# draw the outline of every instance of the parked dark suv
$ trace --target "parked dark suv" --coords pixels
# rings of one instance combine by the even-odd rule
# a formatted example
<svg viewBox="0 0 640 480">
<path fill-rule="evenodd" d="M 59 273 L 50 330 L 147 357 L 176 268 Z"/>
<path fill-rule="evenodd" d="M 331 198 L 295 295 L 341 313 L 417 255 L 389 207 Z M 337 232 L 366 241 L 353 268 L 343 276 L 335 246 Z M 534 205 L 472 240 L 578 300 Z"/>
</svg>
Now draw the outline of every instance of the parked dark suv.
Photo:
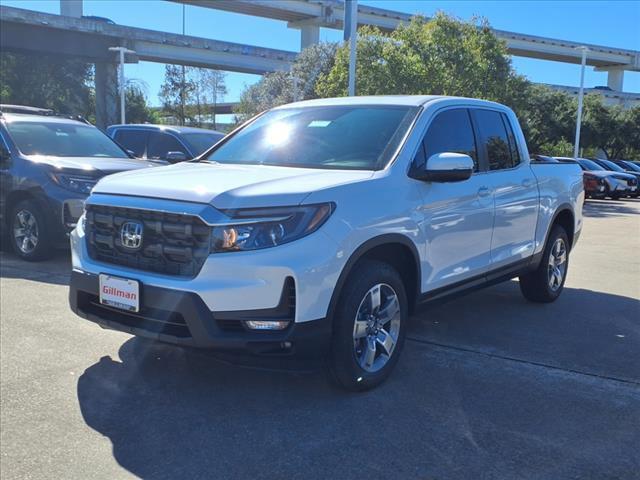
<svg viewBox="0 0 640 480">
<path fill-rule="evenodd" d="M 143 124 L 129 124 L 127 125 L 113 125 L 107 128 L 107 133 L 123 147 L 137 157 L 145 159 L 162 160 L 174 163 L 195 158 L 223 138 L 225 134 L 212 130 L 189 127 Z"/>
<path fill-rule="evenodd" d="M 28 107 L 0 105 L 0 222 L 3 239 L 9 242 L 19 256 L 27 260 L 38 260 L 46 258 L 56 246 L 68 245 L 68 234 L 75 226 L 83 211 L 84 201 L 97 181 L 103 176 L 117 172 L 148 167 L 157 164 L 133 158 L 104 133 L 83 120 L 54 115 L 52 111 Z"/>
</svg>

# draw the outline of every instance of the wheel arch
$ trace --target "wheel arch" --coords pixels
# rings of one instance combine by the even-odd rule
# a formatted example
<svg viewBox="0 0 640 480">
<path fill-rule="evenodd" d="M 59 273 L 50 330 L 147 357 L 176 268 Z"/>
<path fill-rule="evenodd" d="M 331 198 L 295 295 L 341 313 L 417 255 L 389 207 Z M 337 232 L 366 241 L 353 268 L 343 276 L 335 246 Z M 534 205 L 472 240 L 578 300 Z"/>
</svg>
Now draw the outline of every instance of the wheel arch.
<svg viewBox="0 0 640 480">
<path fill-rule="evenodd" d="M 410 238 L 401 234 L 384 234 L 370 239 L 359 246 L 348 259 L 340 274 L 332 295 L 327 313 L 329 318 L 333 318 L 334 313 L 344 285 L 350 275 L 359 262 L 370 259 L 382 261 L 389 264 L 398 270 L 404 283 L 409 302 L 409 308 L 412 313 L 419 297 L 421 276 L 420 257 L 416 246 Z"/>
<path fill-rule="evenodd" d="M 569 204 L 563 204 L 555 212 L 546 235 L 545 246 L 548 239 L 549 235 L 554 225 L 561 225 L 567 234 L 570 250 L 573 246 L 575 233 L 575 216 L 573 210 Z"/>
<path fill-rule="evenodd" d="M 40 208 L 42 212 L 46 212 L 48 207 L 46 200 L 42 197 L 42 193 L 37 189 L 21 189 L 19 190 L 14 190 L 7 195 L 6 201 L 4 206 L 3 219 L 4 225 L 2 226 L 9 228 L 11 220 L 11 213 L 13 208 L 20 202 L 26 200 L 34 201 Z M 47 214 L 45 218 L 49 226 L 51 226 L 52 221 Z"/>
</svg>

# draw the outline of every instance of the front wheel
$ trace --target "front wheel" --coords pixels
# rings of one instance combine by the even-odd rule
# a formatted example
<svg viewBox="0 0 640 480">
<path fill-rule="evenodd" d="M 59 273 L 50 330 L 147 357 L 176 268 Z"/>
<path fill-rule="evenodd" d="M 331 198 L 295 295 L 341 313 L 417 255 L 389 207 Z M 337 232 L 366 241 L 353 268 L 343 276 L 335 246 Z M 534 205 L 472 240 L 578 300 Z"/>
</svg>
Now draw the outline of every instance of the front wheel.
<svg viewBox="0 0 640 480">
<path fill-rule="evenodd" d="M 398 272 L 388 264 L 377 261 L 364 261 L 355 267 L 348 278 L 335 313 L 332 345 L 328 361 L 328 366 L 331 377 L 339 386 L 352 391 L 362 391 L 370 389 L 382 383 L 390 374 L 397 362 L 404 344 L 408 314 L 408 304 L 404 284 Z"/>
<path fill-rule="evenodd" d="M 49 257 L 52 252 L 52 244 L 51 233 L 47 222 L 42 212 L 37 204 L 32 200 L 24 200 L 15 205 L 11 212 L 9 233 L 13 249 L 18 256 L 25 260 L 32 261 L 42 260 Z"/>
<path fill-rule="evenodd" d="M 538 268 L 534 271 L 519 277 L 521 293 L 530 301 L 542 303 L 549 303 L 555 301 L 560 295 L 563 289 L 568 269 L 569 255 L 569 242 L 565 229 L 558 225 L 554 225 L 552 229 L 546 244 L 542 259 Z"/>
</svg>

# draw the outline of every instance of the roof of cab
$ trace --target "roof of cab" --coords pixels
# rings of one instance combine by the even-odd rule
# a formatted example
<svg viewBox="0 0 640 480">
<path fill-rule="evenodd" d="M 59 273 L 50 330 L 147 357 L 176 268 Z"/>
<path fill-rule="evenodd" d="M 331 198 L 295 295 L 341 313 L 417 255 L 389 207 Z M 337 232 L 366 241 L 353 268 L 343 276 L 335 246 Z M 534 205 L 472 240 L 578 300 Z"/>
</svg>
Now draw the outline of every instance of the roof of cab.
<svg viewBox="0 0 640 480">
<path fill-rule="evenodd" d="M 328 106 L 359 105 L 379 105 L 402 106 L 413 106 L 415 107 L 424 106 L 430 103 L 453 103 L 458 102 L 470 105 L 479 106 L 488 106 L 499 107 L 503 109 L 508 109 L 505 106 L 492 101 L 462 97 L 434 95 L 382 95 L 378 96 L 358 96 L 314 99 L 296 102 L 276 107 L 276 109 L 282 108 L 305 107 Z"/>
<path fill-rule="evenodd" d="M 8 122 L 18 121 L 22 122 L 45 123 L 52 123 L 69 124 L 69 123 L 87 126 L 93 126 L 80 120 L 63 116 L 29 114 L 15 113 L 3 112 L 1 118 Z"/>
</svg>

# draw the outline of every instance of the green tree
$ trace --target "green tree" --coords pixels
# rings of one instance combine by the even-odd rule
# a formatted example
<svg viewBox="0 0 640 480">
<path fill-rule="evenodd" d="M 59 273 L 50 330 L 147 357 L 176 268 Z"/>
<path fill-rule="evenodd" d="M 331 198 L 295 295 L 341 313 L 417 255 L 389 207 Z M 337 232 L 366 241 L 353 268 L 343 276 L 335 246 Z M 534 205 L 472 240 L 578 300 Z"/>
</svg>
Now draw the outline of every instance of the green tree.
<svg viewBox="0 0 640 480">
<path fill-rule="evenodd" d="M 47 55 L 31 54 L 20 54 L 3 51 L 0 54 L 0 103 L 27 105 L 53 109 L 58 112 L 68 114 L 78 114 L 89 117 L 94 110 L 92 87 L 93 75 L 92 65 L 79 60 Z"/>
<path fill-rule="evenodd" d="M 238 105 L 235 110 L 238 120 L 243 121 L 267 109 L 293 101 L 317 98 L 316 87 L 317 80 L 331 70 L 334 61 L 337 44 L 333 43 L 321 43 L 307 48 L 300 53 L 294 62 L 290 73 L 281 71 L 265 74 L 259 82 L 246 88 L 242 94 Z"/>
<path fill-rule="evenodd" d="M 543 85 L 530 84 L 526 88 L 526 102 L 519 102 L 516 111 L 527 140 L 529 150 L 534 153 L 563 156 L 572 155 L 573 149 L 567 150 L 567 144 L 574 140 L 577 105 L 577 101 L 565 92 L 560 92 Z"/>
<path fill-rule="evenodd" d="M 191 79 L 190 68 L 173 65 L 165 65 L 165 77 L 159 95 L 160 99 L 163 104 L 163 110 L 176 118 L 177 122 L 181 125 L 186 124 L 187 116 L 186 105 L 193 102 L 196 88 L 195 82 Z"/>
<path fill-rule="evenodd" d="M 207 110 L 211 113 L 213 128 L 216 129 L 216 107 L 218 103 L 224 100 L 224 96 L 228 93 L 227 87 L 225 81 L 226 75 L 223 71 L 202 68 L 196 69 L 196 82 L 197 88 L 201 93 L 203 103 L 207 105 Z"/>
<path fill-rule="evenodd" d="M 413 17 L 411 21 L 388 34 L 384 33 L 373 27 L 360 27 L 357 44 L 357 95 L 402 94 L 426 94 L 463 96 L 493 100 L 517 107 L 526 101 L 525 92 L 528 82 L 514 71 L 504 42 L 497 38 L 485 21 L 477 20 L 466 23 L 438 12 L 434 18 L 428 21 L 422 17 Z M 319 96 L 342 96 L 347 95 L 349 55 L 349 47 L 345 44 L 338 49 L 333 68 L 319 79 L 316 90 Z"/>
<path fill-rule="evenodd" d="M 138 80 L 128 80 L 125 89 L 125 103 L 126 119 L 128 123 L 158 123 L 158 115 L 148 106 L 146 92 L 145 94 L 146 87 L 144 83 Z"/>
</svg>

